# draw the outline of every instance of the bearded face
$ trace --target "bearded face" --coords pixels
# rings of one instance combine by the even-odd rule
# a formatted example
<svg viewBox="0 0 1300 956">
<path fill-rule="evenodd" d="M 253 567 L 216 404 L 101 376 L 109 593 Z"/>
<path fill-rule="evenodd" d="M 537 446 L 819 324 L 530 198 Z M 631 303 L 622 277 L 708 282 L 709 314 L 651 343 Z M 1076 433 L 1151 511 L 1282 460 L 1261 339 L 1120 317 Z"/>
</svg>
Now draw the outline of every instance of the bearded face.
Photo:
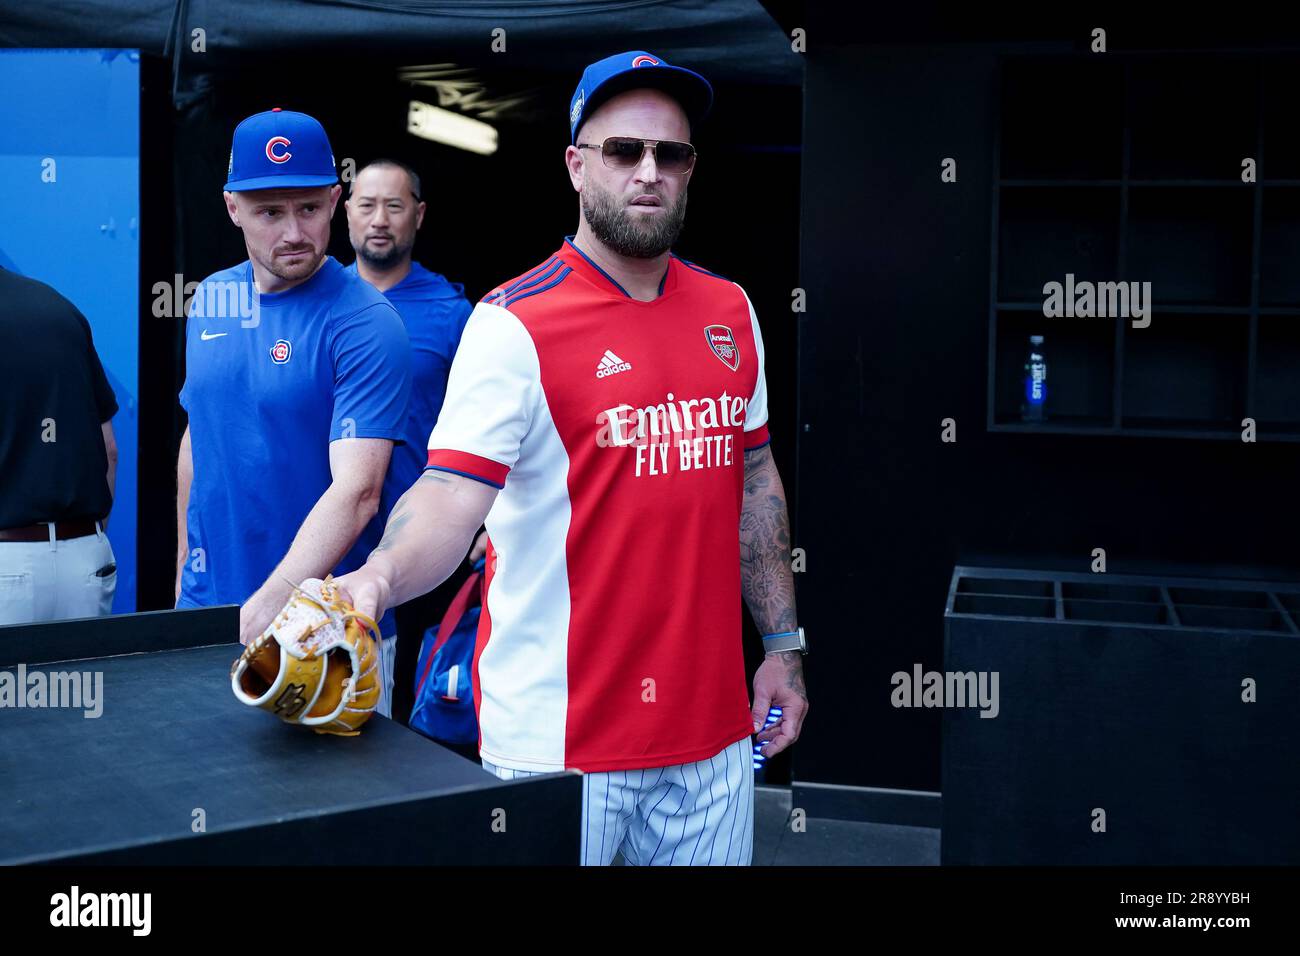
<svg viewBox="0 0 1300 956">
<path fill-rule="evenodd" d="M 588 181 L 580 194 L 583 213 L 594 235 L 611 250 L 625 256 L 639 258 L 655 258 L 672 248 L 683 228 L 687 201 L 687 190 L 684 183 L 675 201 L 667 202 L 661 190 L 637 187 L 631 197 L 617 195 L 596 182 Z"/>
<path fill-rule="evenodd" d="M 330 234 L 330 222 L 339 189 L 335 187 L 269 189 L 226 194 L 229 208 L 242 230 L 250 258 L 272 275 L 285 282 L 296 282 L 312 275 L 325 256 Z"/>
</svg>

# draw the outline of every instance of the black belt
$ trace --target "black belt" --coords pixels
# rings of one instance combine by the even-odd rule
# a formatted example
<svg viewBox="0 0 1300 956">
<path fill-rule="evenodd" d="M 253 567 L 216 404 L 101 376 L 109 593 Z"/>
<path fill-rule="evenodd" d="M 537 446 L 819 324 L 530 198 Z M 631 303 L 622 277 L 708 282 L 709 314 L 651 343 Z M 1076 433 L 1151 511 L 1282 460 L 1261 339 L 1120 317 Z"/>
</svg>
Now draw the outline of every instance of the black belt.
<svg viewBox="0 0 1300 956">
<path fill-rule="evenodd" d="M 50 539 L 50 526 L 46 523 L 39 523 L 28 527 L 8 529 L 0 529 L 0 542 L 44 542 Z M 81 537 L 97 533 L 96 523 L 91 521 L 66 521 L 54 523 L 55 539 L 62 540 Z"/>
</svg>

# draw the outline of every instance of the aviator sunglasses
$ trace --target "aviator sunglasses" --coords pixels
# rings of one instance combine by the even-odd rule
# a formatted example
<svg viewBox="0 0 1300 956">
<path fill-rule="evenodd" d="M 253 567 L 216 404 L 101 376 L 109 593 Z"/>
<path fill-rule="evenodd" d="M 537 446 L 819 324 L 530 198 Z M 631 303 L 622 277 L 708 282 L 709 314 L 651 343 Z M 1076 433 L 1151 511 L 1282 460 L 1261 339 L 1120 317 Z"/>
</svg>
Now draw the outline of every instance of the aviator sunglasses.
<svg viewBox="0 0 1300 956">
<path fill-rule="evenodd" d="M 599 148 L 605 165 L 614 169 L 629 169 L 640 165 L 647 146 L 654 150 L 655 164 L 664 172 L 676 174 L 687 172 L 693 167 L 697 154 L 693 145 L 681 142 L 645 140 L 635 138 L 612 136 L 607 138 L 600 144 L 575 144 L 580 148 Z"/>
</svg>

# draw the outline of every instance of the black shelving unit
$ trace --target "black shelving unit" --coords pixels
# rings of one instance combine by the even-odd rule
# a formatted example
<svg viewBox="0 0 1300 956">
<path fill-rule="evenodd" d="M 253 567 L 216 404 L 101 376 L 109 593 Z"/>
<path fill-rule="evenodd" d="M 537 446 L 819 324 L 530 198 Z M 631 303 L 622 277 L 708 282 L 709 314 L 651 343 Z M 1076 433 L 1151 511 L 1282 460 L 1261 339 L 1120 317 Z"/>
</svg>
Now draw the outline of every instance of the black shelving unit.
<svg viewBox="0 0 1300 956">
<path fill-rule="evenodd" d="M 1255 419 L 1258 441 L 1300 441 L 1300 213 L 1300 138 L 1289 97 L 1300 80 L 1300 59 L 1191 54 L 1010 56 L 1000 63 L 1001 105 L 995 142 L 989 317 L 987 428 L 999 432 L 1123 435 L 1240 440 L 1243 418 Z M 1149 328 L 1133 328 L 1129 318 L 1048 318 L 1043 315 L 1043 284 L 1064 281 L 1069 273 L 1078 282 L 1150 282 L 1154 304 Z M 1020 421 L 1022 369 L 1031 333 L 1044 335 L 1048 363 L 1049 419 L 1038 424 Z M 1242 160 L 1255 159 L 1256 183 L 1242 183 Z"/>
<path fill-rule="evenodd" d="M 1295 793 L 1300 784 L 1300 707 L 1293 690 L 1300 678 L 1300 583 L 1145 576 L 958 566 L 952 575 L 945 612 L 944 681 L 982 681 L 996 707 L 972 706 L 971 696 L 947 698 L 942 717 L 942 862 L 960 865 L 1294 865 L 1300 862 L 1300 818 L 1295 811 Z M 1244 700 L 1246 678 L 1256 682 L 1256 699 Z M 1093 829 L 1098 808 L 1106 813 L 1106 831 Z"/>
</svg>

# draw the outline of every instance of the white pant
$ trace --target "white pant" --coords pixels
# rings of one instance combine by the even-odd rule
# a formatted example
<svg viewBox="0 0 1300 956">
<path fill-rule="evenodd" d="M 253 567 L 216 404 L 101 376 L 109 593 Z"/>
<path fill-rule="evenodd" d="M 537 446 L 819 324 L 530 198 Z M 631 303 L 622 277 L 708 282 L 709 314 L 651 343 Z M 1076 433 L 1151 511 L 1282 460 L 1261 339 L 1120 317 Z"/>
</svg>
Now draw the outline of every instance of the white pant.
<svg viewBox="0 0 1300 956">
<path fill-rule="evenodd" d="M 609 865 L 618 850 L 629 865 L 749 865 L 752 859 L 754 782 L 752 738 L 745 737 L 706 760 L 652 769 L 587 773 L 583 777 L 582 865 Z M 502 779 L 539 775 L 534 772 L 499 767 L 483 759 L 483 768 Z"/>
<path fill-rule="evenodd" d="M 391 719 L 391 713 L 394 685 L 394 667 L 397 638 L 395 634 L 381 639 L 380 643 L 380 695 L 374 711 L 384 717 Z"/>
<path fill-rule="evenodd" d="M 108 615 L 111 611 L 117 580 L 116 569 L 102 577 L 98 572 L 114 564 L 113 548 L 97 522 L 97 533 L 72 539 L 35 542 L 0 541 L 0 625 L 18 624 Z"/>
</svg>

